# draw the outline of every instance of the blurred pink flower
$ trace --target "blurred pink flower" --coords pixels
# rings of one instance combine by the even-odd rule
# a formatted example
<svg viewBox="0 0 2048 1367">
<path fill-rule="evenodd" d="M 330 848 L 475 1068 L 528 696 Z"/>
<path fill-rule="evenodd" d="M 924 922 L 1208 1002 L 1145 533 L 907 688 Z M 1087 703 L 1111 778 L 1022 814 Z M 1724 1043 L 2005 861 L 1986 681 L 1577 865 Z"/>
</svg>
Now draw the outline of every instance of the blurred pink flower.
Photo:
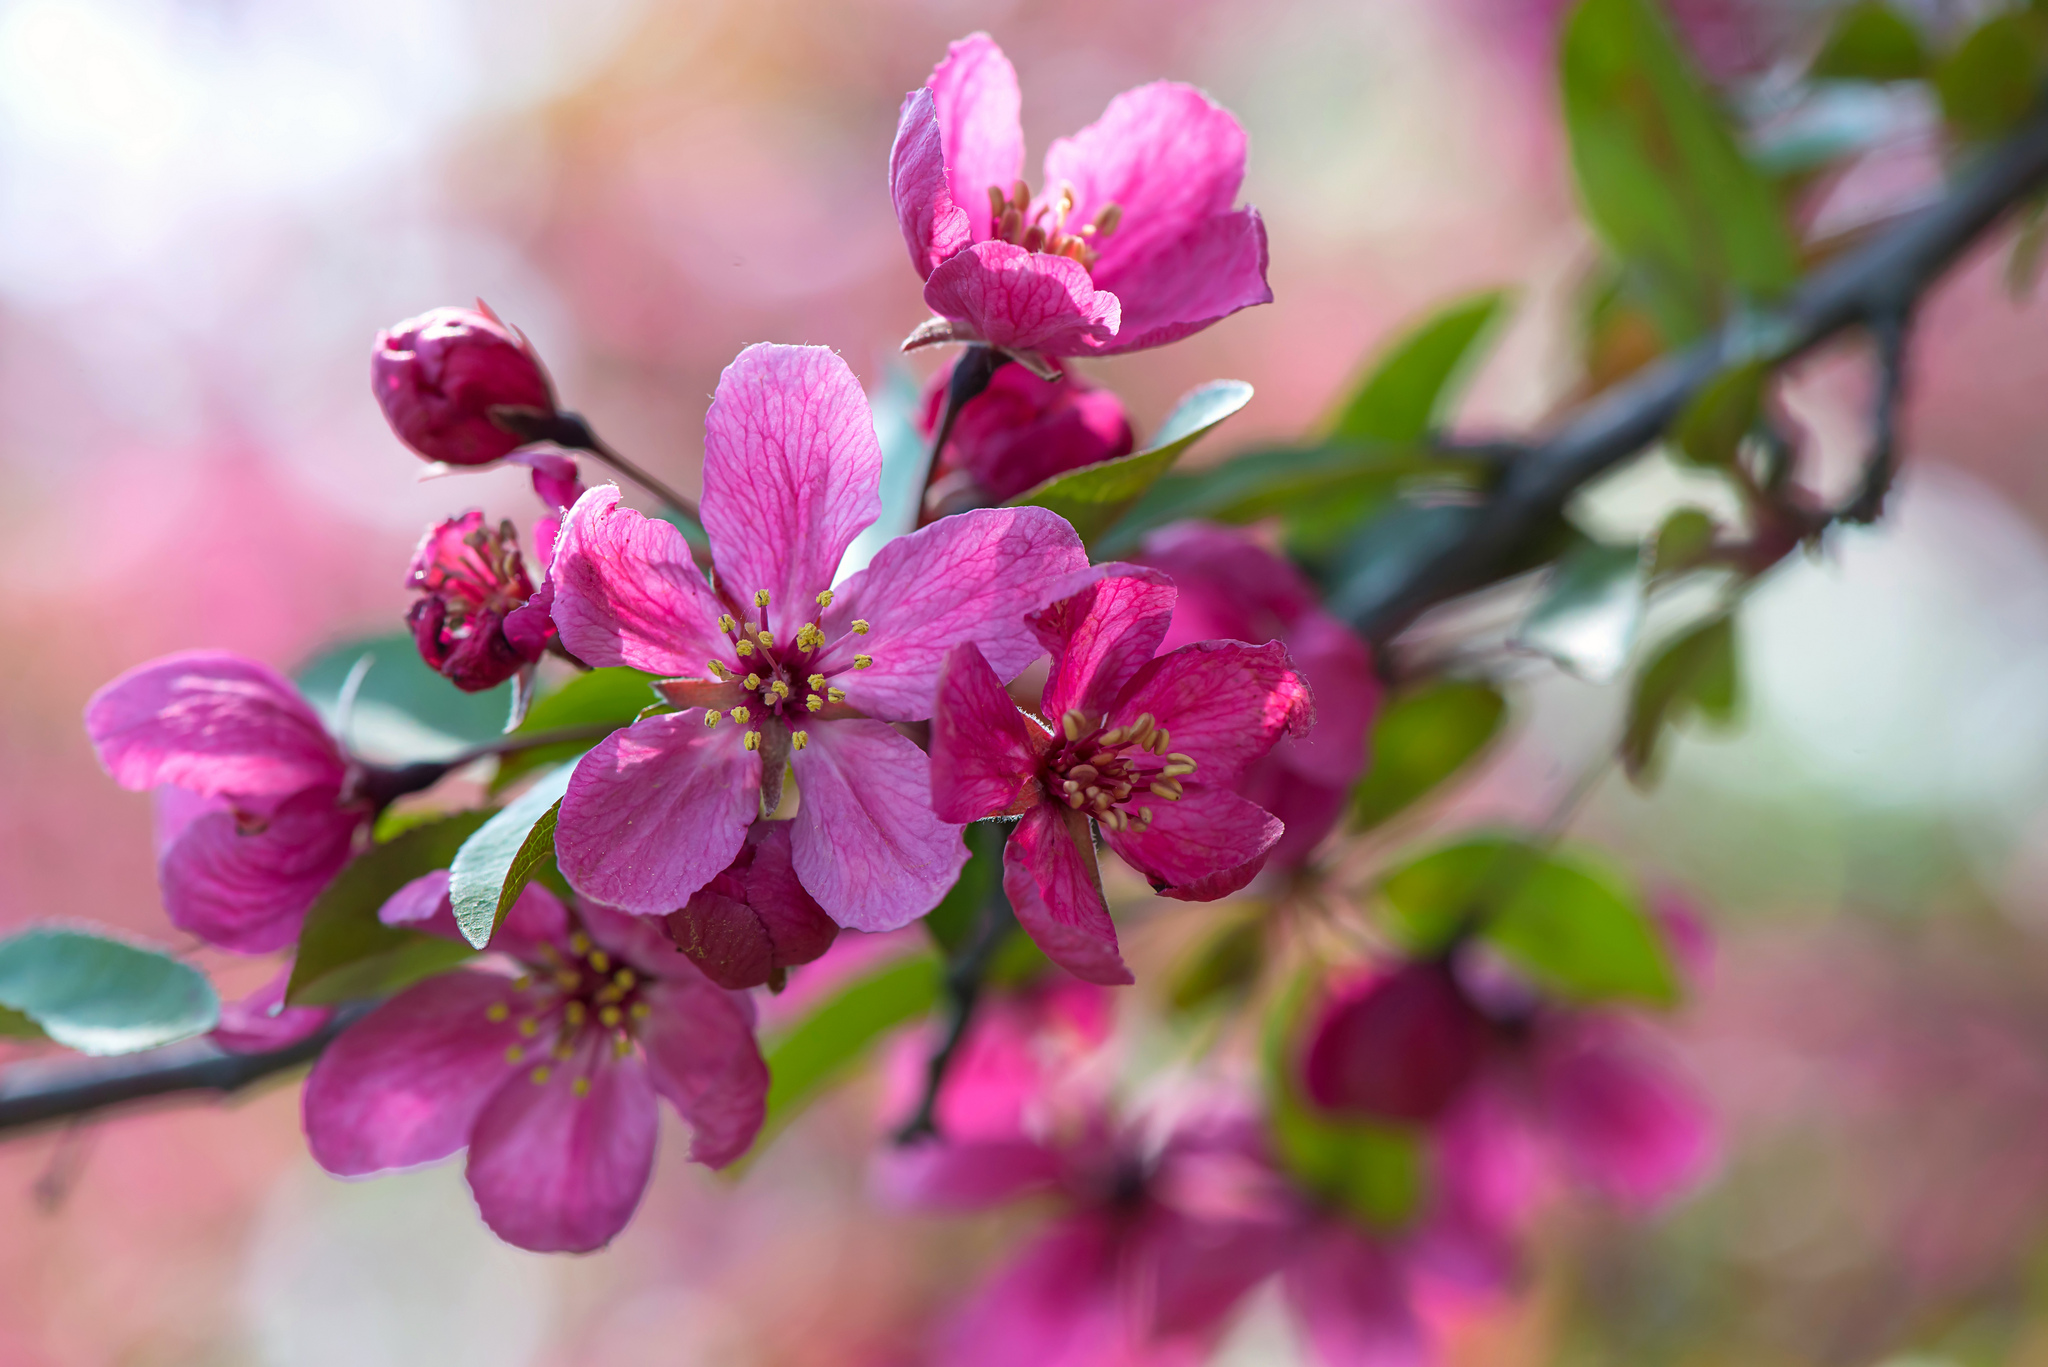
<svg viewBox="0 0 2048 1367">
<path fill-rule="evenodd" d="M 1359 1111 L 1378 1118 L 1415 1122 L 1435 1121 L 1463 1092 L 1483 1062 L 1490 1026 L 1466 997 L 1445 962 L 1423 960 L 1360 979 L 1334 995 L 1312 1030 L 1303 1068 L 1306 1096 L 1322 1108 Z"/>
<path fill-rule="evenodd" d="M 1304 734 L 1315 721 L 1312 697 L 1280 644 L 1205 641 L 1153 658 L 1173 612 L 1175 589 L 1158 570 L 1108 564 L 1074 577 L 1083 586 L 1031 619 L 1054 664 L 1042 700 L 1043 721 L 1023 713 L 1004 691 L 1002 680 L 970 642 L 953 648 L 940 675 L 931 742 L 931 793 L 940 818 L 963 823 L 1004 813 L 1023 816 L 1005 847 L 1004 887 L 1020 923 L 1057 964 L 1091 983 L 1130 983 L 1100 886 L 1090 818 L 1113 848 L 1164 896 L 1209 901 L 1245 886 L 1283 831 L 1280 821 L 1232 792 L 1232 785 L 1283 733 Z"/>
<path fill-rule="evenodd" d="M 665 918 L 668 932 L 677 945 L 715 984 L 735 990 L 761 985 L 782 988 L 789 968 L 816 960 L 832 946 L 840 929 L 804 889 L 795 872 L 789 821 L 757 821 L 747 832 L 746 842 L 732 864 L 698 891 L 683 908 Z"/>
<path fill-rule="evenodd" d="M 764 1117 L 768 1075 L 754 1040 L 751 1002 L 711 985 L 646 922 L 592 906 L 573 913 L 535 884 L 516 901 L 492 943 L 526 970 L 519 977 L 468 968 L 445 973 L 403 991 L 343 1033 L 317 1063 L 304 1089 L 301 1114 L 312 1155 L 332 1174 L 355 1177 L 437 1161 L 468 1147 L 467 1178 L 485 1222 L 506 1242 L 535 1251 L 589 1251 L 607 1244 L 629 1221 L 652 1174 L 659 1093 L 691 1124 L 693 1160 L 721 1168 L 746 1152 Z M 444 934 L 455 931 L 443 870 L 408 885 L 387 906 L 386 920 Z"/>
<path fill-rule="evenodd" d="M 1245 170 L 1246 136 L 1235 118 L 1190 85 L 1158 81 L 1115 96 L 1098 122 L 1049 148 L 1044 165 L 1045 194 L 1037 199 L 1020 177 L 1024 162 L 1015 69 L 987 33 L 953 43 L 925 87 L 909 95 L 902 106 L 890 164 L 890 187 L 901 228 L 935 318 L 905 345 L 966 340 L 1038 357 L 1113 354 L 1162 345 L 1197 332 L 1244 307 L 1270 302 L 1265 229 L 1255 209 L 1233 209 Z"/>
<path fill-rule="evenodd" d="M 229 653 L 197 651 L 166 656 L 133 669 L 101 688 L 85 708 L 86 728 L 106 770 L 127 790 L 157 792 L 158 869 L 166 910 L 173 923 L 218 946 L 246 953 L 272 952 L 294 943 L 306 908 L 350 856 L 358 833 L 372 815 L 370 803 L 342 801 L 350 764 L 313 710 L 287 681 L 265 665 Z"/>
<path fill-rule="evenodd" d="M 535 591 L 520 554 L 516 531 L 508 520 L 493 529 L 484 526 L 482 511 L 472 510 L 428 529 L 417 547 L 407 574 L 407 587 L 420 594 L 406 617 L 423 660 L 463 691 L 492 689 L 541 657 L 555 633 L 545 606 L 531 604 Z"/>
<path fill-rule="evenodd" d="M 1355 633 L 1322 608 L 1317 594 L 1292 565 L 1239 532 L 1204 523 L 1185 523 L 1152 534 L 1135 560 L 1171 574 L 1179 595 L 1162 648 L 1169 650 L 1202 639 L 1280 640 L 1316 697 L 1317 726 L 1310 736 L 1283 738 L 1245 773 L 1236 791 L 1282 820 L 1287 829 L 1268 860 L 1281 867 L 1303 863 L 1344 814 L 1352 786 L 1368 765 L 1370 734 L 1382 695 L 1369 648 Z"/>
<path fill-rule="evenodd" d="M 491 420 L 490 410 L 501 405 L 553 413 L 555 405 L 549 380 L 529 342 L 488 312 L 443 306 L 396 325 L 378 335 L 372 363 L 373 392 L 396 436 L 425 459 L 461 466 L 481 465 L 500 459 L 526 443 Z"/>
<path fill-rule="evenodd" d="M 1016 364 L 998 368 L 985 391 L 961 407 L 945 449 L 940 454 L 942 472 L 963 471 L 994 501 L 1006 501 L 1057 474 L 1129 454 L 1135 445 L 1131 428 L 1118 397 L 1070 373 L 1049 381 Z M 929 440 L 942 418 L 951 371 L 942 369 L 927 387 L 919 417 L 919 428 Z"/>
<path fill-rule="evenodd" d="M 792 824 L 793 867 L 804 888 L 840 926 L 877 931 L 901 926 L 937 905 L 967 858 L 958 827 L 933 815 L 924 753 L 887 723 L 929 717 L 939 665 L 950 646 L 972 641 L 1010 678 L 1044 651 L 1023 619 L 1043 600 L 1042 584 L 1087 563 L 1077 535 L 1061 518 L 1038 508 L 972 510 L 892 541 L 836 591 L 829 586 L 847 546 L 879 513 L 880 453 L 868 404 L 846 363 L 828 349 L 754 345 L 727 367 L 706 420 L 704 519 L 719 588 L 706 584 L 676 528 L 617 507 L 617 489 L 601 486 L 577 502 L 555 547 L 553 614 L 565 647 L 591 666 L 629 665 L 674 678 L 661 689 L 681 711 L 644 719 L 604 740 L 581 761 L 563 801 L 557 839 L 563 873 L 586 897 L 639 914 L 674 912 L 734 861 L 755 818 L 776 805 L 785 763 L 792 765 L 803 796 Z"/>
</svg>

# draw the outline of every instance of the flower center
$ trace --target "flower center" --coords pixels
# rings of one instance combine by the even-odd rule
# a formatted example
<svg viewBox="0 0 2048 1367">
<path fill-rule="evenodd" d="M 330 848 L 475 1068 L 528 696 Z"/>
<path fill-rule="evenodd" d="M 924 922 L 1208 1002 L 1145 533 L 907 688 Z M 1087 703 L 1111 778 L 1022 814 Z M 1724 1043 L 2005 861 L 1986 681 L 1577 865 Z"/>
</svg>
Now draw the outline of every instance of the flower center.
<svg viewBox="0 0 2048 1367">
<path fill-rule="evenodd" d="M 528 1075 L 533 1084 L 545 1086 L 560 1073 L 569 1074 L 575 1095 L 588 1095 L 593 1070 L 607 1058 L 622 1058 L 631 1052 L 639 1027 L 652 1011 L 642 992 L 643 978 L 633 969 L 617 962 L 580 930 L 571 935 L 569 956 L 548 943 L 539 947 L 540 962 L 510 984 L 510 998 L 489 1005 L 485 1014 L 494 1023 L 516 1018 L 522 1042 L 507 1046 L 506 1059 L 514 1065 L 535 1061 Z"/>
<path fill-rule="evenodd" d="M 1044 783 L 1050 793 L 1073 809 L 1087 813 L 1105 827 L 1115 831 L 1144 830 L 1155 817 L 1151 800 L 1176 801 L 1183 795 L 1181 779 L 1197 769 L 1197 761 L 1187 754 L 1169 751 L 1170 735 L 1148 712 L 1126 725 L 1105 729 L 1078 710 L 1068 710 L 1061 719 L 1061 743 L 1047 755 Z"/>
<path fill-rule="evenodd" d="M 1094 245 L 1114 233 L 1121 219 L 1122 209 L 1114 203 L 1104 206 L 1091 221 L 1070 234 L 1066 225 L 1076 202 L 1071 184 L 1062 184 L 1058 197 L 1031 210 L 1032 193 L 1028 183 L 1020 179 L 1014 183 L 1007 194 L 998 186 L 987 187 L 992 216 L 992 234 L 995 239 L 1024 247 L 1028 251 L 1065 256 L 1090 269 L 1099 255 Z M 1051 213 L 1051 224 L 1044 222 Z"/>
<path fill-rule="evenodd" d="M 832 707 L 844 703 L 846 693 L 830 681 L 849 666 L 824 662 L 831 649 L 819 622 L 834 597 L 830 588 L 816 595 L 818 613 L 798 629 L 793 639 L 782 640 L 766 625 L 771 596 L 767 590 L 756 591 L 753 601 L 761 620 L 741 620 L 728 613 L 718 623 L 732 644 L 744 675 L 716 660 L 707 663 L 711 675 L 722 683 L 738 685 L 750 698 L 723 712 L 715 708 L 705 711 L 705 725 L 715 727 L 727 718 L 747 729 L 745 744 L 750 751 L 762 748 L 764 722 L 776 718 L 789 729 L 792 749 L 801 750 L 808 744 L 807 724 Z M 850 667 L 858 671 L 873 666 L 873 655 L 863 653 L 852 656 Z M 870 630 L 868 622 L 857 618 L 851 625 L 852 635 L 865 636 Z"/>
</svg>

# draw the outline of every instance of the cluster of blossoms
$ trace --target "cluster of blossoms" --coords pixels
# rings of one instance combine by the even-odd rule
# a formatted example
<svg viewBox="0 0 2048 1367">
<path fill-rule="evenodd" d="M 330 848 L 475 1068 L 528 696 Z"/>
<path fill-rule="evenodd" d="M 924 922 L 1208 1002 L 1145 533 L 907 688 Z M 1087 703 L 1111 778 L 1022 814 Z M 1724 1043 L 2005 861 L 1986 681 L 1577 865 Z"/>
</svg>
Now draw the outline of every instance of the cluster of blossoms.
<svg viewBox="0 0 2048 1367">
<path fill-rule="evenodd" d="M 705 419 L 702 500 L 672 522 L 633 510 L 614 483 L 583 484 L 578 457 L 622 465 L 557 398 L 533 346 L 486 310 L 437 309 L 379 336 L 373 389 L 400 440 L 443 468 L 522 463 L 542 504 L 526 546 L 513 522 L 469 509 L 427 530 L 407 574 L 410 631 L 427 666 L 467 692 L 516 681 L 514 720 L 550 670 L 636 669 L 650 681 L 645 708 L 573 759 L 551 827 L 565 897 L 526 885 L 474 962 L 405 984 L 338 1033 L 304 1088 L 304 1130 L 320 1164 L 351 1178 L 466 1155 L 481 1215 L 503 1239 L 532 1250 L 594 1250 L 625 1227 L 649 1181 L 660 1096 L 691 1126 L 691 1158 L 715 1168 L 745 1154 L 763 1123 L 768 1083 L 750 994 L 829 952 L 841 932 L 892 932 L 932 913 L 960 881 L 972 822 L 1003 825 L 1002 897 L 1051 965 L 1023 992 L 989 1001 L 935 1101 L 938 1139 L 888 1154 L 883 1186 L 904 1202 L 955 1207 L 1055 1192 L 1067 1212 L 959 1316 L 949 1361 L 1177 1362 L 1209 1347 L 1246 1291 L 1277 1274 L 1328 1362 L 1392 1362 L 1424 1341 L 1417 1287 L 1498 1282 L 1511 1217 L 1489 1181 L 1510 1130 L 1629 1152 L 1600 1168 L 1642 1200 L 1676 1189 L 1705 1152 L 1666 1135 L 1689 1116 L 1605 1023 L 1462 977 L 1449 960 L 1376 971 L 1331 993 L 1306 1048 L 1300 1085 L 1327 1112 L 1428 1127 L 1443 1162 L 1424 1218 L 1397 1236 L 1364 1227 L 1305 1190 L 1269 1153 L 1257 1106 L 1235 1094 L 1191 1111 L 1119 1106 L 1105 1080 L 1111 985 L 1130 983 L 1098 860 L 1104 845 L 1163 897 L 1206 903 L 1308 868 L 1364 769 L 1379 692 L 1369 651 L 1290 565 L 1243 532 L 1193 523 L 1156 531 L 1127 562 L 1093 564 L 1074 526 L 1041 506 L 996 506 L 1061 473 L 1128 454 L 1134 435 L 1118 401 L 1061 363 L 1170 343 L 1269 297 L 1262 221 L 1236 206 L 1246 147 L 1237 121 L 1193 88 L 1163 82 L 1120 95 L 1096 124 L 1050 149 L 1041 194 L 1024 182 L 1015 74 L 990 39 L 958 42 L 903 108 L 888 172 L 892 197 L 933 317 L 905 347 L 964 342 L 971 350 L 929 392 L 923 424 L 935 444 L 922 525 L 842 574 L 849 546 L 879 517 L 883 459 L 869 402 L 845 361 L 825 347 L 750 345 L 724 370 Z M 287 679 L 251 660 L 198 651 L 143 664 L 93 698 L 86 726 L 116 781 L 158 795 L 163 900 L 174 923 L 215 946 L 251 954 L 284 952 L 393 800 L 430 789 L 455 763 L 382 768 L 349 753 Z M 283 978 L 230 1010 L 215 1040 L 226 1049 L 272 1048 L 327 1026 L 330 1012 L 287 1001 Z M 408 882 L 374 912 L 383 927 L 460 942 L 447 869 Z"/>
</svg>

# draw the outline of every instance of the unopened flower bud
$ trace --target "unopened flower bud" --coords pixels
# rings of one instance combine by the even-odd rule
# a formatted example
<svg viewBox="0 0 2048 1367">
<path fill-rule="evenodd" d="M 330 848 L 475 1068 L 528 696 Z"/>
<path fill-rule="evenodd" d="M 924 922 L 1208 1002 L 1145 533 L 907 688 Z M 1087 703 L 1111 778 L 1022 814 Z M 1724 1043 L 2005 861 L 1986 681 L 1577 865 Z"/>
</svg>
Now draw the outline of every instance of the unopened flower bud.
<svg viewBox="0 0 2048 1367">
<path fill-rule="evenodd" d="M 424 661 L 464 691 L 480 691 L 497 685 L 540 657 L 555 634 L 544 604 L 534 608 L 535 592 L 520 555 L 517 537 L 510 523 L 487 528 L 481 512 L 474 510 L 436 525 L 421 539 L 408 573 L 407 586 L 422 595 L 407 618 Z"/>
<path fill-rule="evenodd" d="M 1460 1094 L 1483 1061 L 1488 1025 L 1464 994 L 1447 963 L 1417 961 L 1342 990 L 1325 1007 L 1310 1036 L 1303 1073 L 1308 1097 L 1320 1107 L 1392 1120 L 1424 1123 L 1439 1116 Z"/>
<path fill-rule="evenodd" d="M 552 388 L 537 356 L 523 337 L 489 313 L 445 306 L 401 323 L 379 334 L 373 359 L 373 390 L 394 433 L 420 456 L 458 466 L 481 465 L 504 457 L 526 442 L 491 421 L 490 410 L 502 406 L 554 413 Z"/>
<path fill-rule="evenodd" d="M 715 984 L 734 990 L 765 984 L 780 988 L 790 967 L 816 959 L 832 945 L 839 929 L 804 889 L 793 868 L 789 822 L 760 820 L 749 829 L 746 841 L 734 863 L 691 898 L 687 906 L 665 918 L 669 933 L 679 947 Z"/>
<path fill-rule="evenodd" d="M 997 368 L 984 391 L 963 405 L 941 458 L 943 472 L 964 471 L 996 501 L 1008 499 L 1059 473 L 1129 454 L 1134 446 L 1132 430 L 1119 400 L 1111 391 L 1095 388 L 1071 373 L 1056 381 L 1043 380 L 1019 364 Z M 929 439 L 942 417 L 951 372 L 941 372 L 926 389 L 920 419 L 921 430 Z"/>
</svg>

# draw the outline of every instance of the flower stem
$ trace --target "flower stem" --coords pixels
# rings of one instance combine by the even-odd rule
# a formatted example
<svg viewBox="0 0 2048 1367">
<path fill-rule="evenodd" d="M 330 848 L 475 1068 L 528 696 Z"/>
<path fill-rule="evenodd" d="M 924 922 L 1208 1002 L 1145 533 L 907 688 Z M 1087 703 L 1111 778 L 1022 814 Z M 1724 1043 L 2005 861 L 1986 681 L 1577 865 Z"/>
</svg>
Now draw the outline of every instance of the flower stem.
<svg viewBox="0 0 2048 1367">
<path fill-rule="evenodd" d="M 694 523 L 700 521 L 696 504 L 644 470 L 601 440 L 579 413 L 499 406 L 490 411 L 491 420 L 497 425 L 529 442 L 550 442 L 565 449 L 587 452 Z"/>
<path fill-rule="evenodd" d="M 985 392 L 997 371 L 1012 360 L 1008 354 L 987 346 L 976 345 L 966 348 L 956 362 L 948 383 L 945 406 L 927 453 L 922 488 L 928 494 L 942 454 L 961 412 L 967 404 Z M 921 511 L 925 495 L 920 494 L 919 505 Z"/>
</svg>

